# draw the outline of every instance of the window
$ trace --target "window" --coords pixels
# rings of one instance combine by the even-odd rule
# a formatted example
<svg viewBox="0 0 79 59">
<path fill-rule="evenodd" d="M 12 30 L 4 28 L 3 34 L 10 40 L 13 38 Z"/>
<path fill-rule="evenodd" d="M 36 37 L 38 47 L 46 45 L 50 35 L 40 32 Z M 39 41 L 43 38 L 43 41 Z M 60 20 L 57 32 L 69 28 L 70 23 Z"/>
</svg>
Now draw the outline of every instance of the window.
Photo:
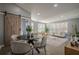
<svg viewBox="0 0 79 59">
<path fill-rule="evenodd" d="M 39 23 L 38 24 L 38 32 L 45 32 L 45 24 Z"/>
<path fill-rule="evenodd" d="M 49 33 L 55 34 L 62 33 L 67 33 L 68 29 L 67 24 L 69 23 L 65 22 L 62 22 L 58 23 L 52 23 L 48 25 L 49 31 Z"/>
<path fill-rule="evenodd" d="M 31 22 L 32 32 L 34 31 L 34 22 Z"/>
<path fill-rule="evenodd" d="M 28 20 L 22 19 L 21 22 L 21 35 L 28 33 L 26 32 L 26 28 L 28 24 Z"/>
</svg>

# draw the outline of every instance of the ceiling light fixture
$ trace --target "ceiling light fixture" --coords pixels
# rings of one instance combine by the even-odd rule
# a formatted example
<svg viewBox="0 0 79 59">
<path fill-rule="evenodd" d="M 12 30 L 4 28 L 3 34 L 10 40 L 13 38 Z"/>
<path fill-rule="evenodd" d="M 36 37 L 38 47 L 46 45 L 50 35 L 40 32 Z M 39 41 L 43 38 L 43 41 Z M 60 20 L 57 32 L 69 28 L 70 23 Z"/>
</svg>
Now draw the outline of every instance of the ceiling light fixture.
<svg viewBox="0 0 79 59">
<path fill-rule="evenodd" d="M 62 18 L 65 16 L 60 16 Z"/>
<path fill-rule="evenodd" d="M 37 13 L 38 17 L 40 14 L 41 13 Z"/>
<path fill-rule="evenodd" d="M 54 4 L 54 7 L 58 7 L 58 4 Z"/>
</svg>

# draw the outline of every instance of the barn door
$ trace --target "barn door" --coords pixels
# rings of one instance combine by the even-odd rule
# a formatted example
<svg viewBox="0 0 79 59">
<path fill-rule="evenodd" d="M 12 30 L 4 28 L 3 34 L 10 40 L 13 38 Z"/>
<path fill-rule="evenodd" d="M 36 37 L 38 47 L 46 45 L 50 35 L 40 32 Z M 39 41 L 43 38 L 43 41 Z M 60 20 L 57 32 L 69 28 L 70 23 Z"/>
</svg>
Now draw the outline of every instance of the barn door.
<svg viewBox="0 0 79 59">
<path fill-rule="evenodd" d="M 20 33 L 21 21 L 21 17 L 13 14 L 6 14 L 5 17 L 5 22 L 4 20 L 5 24 L 5 44 L 6 46 L 10 45 L 11 37 L 11 35 L 15 34 L 19 35 Z"/>
</svg>

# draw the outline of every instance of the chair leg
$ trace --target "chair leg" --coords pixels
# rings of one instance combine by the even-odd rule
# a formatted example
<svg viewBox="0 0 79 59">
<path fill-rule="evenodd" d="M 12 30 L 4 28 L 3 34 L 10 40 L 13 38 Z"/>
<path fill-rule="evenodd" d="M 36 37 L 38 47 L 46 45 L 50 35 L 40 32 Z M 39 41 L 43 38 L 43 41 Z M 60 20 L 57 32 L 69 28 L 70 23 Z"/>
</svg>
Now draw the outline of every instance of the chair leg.
<svg viewBox="0 0 79 59">
<path fill-rule="evenodd" d="M 46 56 L 46 47 L 44 47 L 44 50 Z"/>
<path fill-rule="evenodd" d="M 38 48 L 35 48 L 38 53 L 39 55 L 40 53 L 40 52 Z"/>
<path fill-rule="evenodd" d="M 33 48 L 32 50 L 32 56 L 33 54 Z"/>
</svg>

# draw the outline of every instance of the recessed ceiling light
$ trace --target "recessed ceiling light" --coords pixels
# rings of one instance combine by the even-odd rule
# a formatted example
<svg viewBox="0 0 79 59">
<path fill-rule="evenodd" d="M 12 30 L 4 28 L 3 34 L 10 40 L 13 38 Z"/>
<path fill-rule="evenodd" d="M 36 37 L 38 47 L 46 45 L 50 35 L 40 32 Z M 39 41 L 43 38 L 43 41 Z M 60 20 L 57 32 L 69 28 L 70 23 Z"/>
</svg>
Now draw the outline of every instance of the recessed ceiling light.
<svg viewBox="0 0 79 59">
<path fill-rule="evenodd" d="M 60 16 L 62 18 L 65 16 L 62 16 L 64 15 Z"/>
<path fill-rule="evenodd" d="M 58 7 L 58 4 L 54 4 L 54 7 Z"/>
<path fill-rule="evenodd" d="M 37 15 L 40 15 L 40 13 L 37 13 Z"/>
</svg>

